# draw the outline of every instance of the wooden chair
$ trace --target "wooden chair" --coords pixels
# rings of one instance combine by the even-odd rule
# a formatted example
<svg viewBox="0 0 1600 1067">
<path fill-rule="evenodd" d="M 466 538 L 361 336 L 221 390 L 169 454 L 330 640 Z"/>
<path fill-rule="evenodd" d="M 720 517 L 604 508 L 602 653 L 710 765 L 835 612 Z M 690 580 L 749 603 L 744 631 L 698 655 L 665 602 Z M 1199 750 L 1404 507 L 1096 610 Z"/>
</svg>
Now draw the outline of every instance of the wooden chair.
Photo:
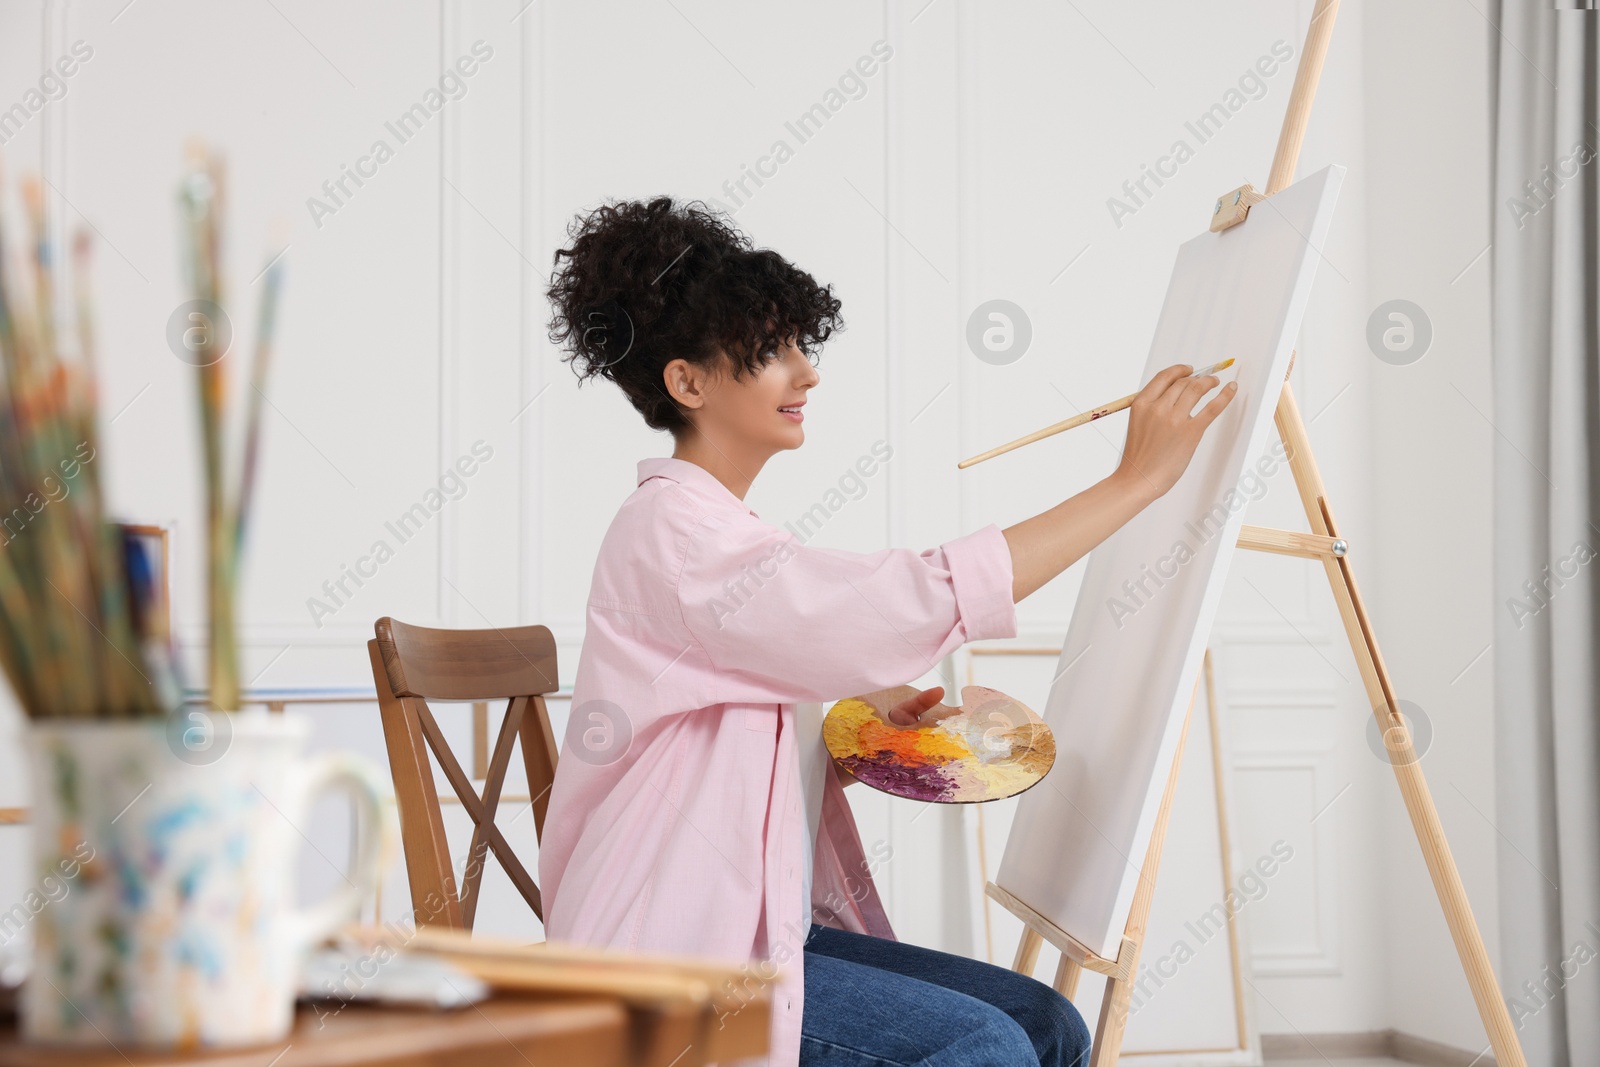
<svg viewBox="0 0 1600 1067">
<path fill-rule="evenodd" d="M 514 742 L 520 739 L 538 840 L 542 835 L 559 750 L 551 726 L 544 696 L 558 689 L 556 645 L 550 629 L 537 625 L 505 629 L 445 630 L 413 626 L 385 617 L 377 620 L 369 651 L 401 823 L 401 834 L 417 931 L 406 937 L 406 947 L 435 951 L 482 978 L 516 987 L 537 988 L 540 971 L 523 954 L 531 951 L 544 961 L 560 960 L 567 970 L 557 987 L 596 982 L 625 999 L 633 1022 L 627 1062 L 645 1067 L 690 1067 L 761 1054 L 767 1050 L 772 996 L 769 980 L 740 966 L 712 965 L 691 957 L 648 956 L 544 942 L 533 946 L 471 936 L 484 864 L 491 850 L 542 923 L 545 914 L 538 887 L 494 822 Z M 445 739 L 427 703 L 429 699 L 475 703 L 475 736 L 487 738 L 487 701 L 509 701 L 491 757 L 480 748 L 474 753 L 475 772 L 485 781 L 481 797 Z M 458 893 L 429 755 L 431 751 L 475 827 Z"/>
<path fill-rule="evenodd" d="M 556 645 L 550 629 L 540 625 L 500 629 L 450 630 L 419 627 L 384 617 L 375 622 L 376 637 L 368 645 L 401 825 L 401 835 L 416 925 L 472 930 L 487 853 L 491 850 L 515 886 L 542 922 L 545 914 L 537 884 L 494 822 L 514 742 L 520 739 L 537 837 L 541 840 L 558 753 L 544 696 L 558 689 Z M 429 699 L 483 704 L 479 721 L 486 734 L 487 702 L 507 700 L 506 712 L 491 755 L 480 769 L 485 784 L 481 797 L 451 749 L 427 704 Z M 429 755 L 430 750 L 475 827 L 459 890 L 456 884 Z"/>
</svg>

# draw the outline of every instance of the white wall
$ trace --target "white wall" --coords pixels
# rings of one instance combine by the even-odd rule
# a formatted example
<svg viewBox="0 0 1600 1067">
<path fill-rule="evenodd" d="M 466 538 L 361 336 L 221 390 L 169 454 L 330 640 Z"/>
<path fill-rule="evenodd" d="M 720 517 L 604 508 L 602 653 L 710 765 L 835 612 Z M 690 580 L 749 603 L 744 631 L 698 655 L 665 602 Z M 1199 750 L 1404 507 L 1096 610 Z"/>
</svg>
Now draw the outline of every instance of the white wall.
<svg viewBox="0 0 1600 1067">
<path fill-rule="evenodd" d="M 104 347 L 105 455 L 114 505 L 129 518 L 179 521 L 179 624 L 191 653 L 199 635 L 198 502 L 191 379 L 162 341 L 167 314 L 182 300 L 173 194 L 186 136 L 199 133 L 228 152 L 232 177 L 228 266 L 244 324 L 269 220 L 286 219 L 291 239 L 259 513 L 246 568 L 245 676 L 260 685 L 369 685 L 364 644 L 378 615 L 458 627 L 543 622 L 559 636 L 562 682 L 571 684 L 593 551 L 643 456 L 669 452 L 611 388 L 578 387 L 544 337 L 543 273 L 570 217 L 608 197 L 718 197 L 782 137 L 796 152 L 735 214 L 740 227 L 838 288 L 850 327 L 824 350 L 805 448 L 773 459 L 748 501 L 775 524 L 805 509 L 880 437 L 896 449 L 882 474 L 818 540 L 833 547 L 930 546 L 985 524 L 1021 521 L 1113 469 L 1121 427 L 1085 429 L 957 475 L 955 460 L 1134 387 L 1177 244 L 1205 225 L 1214 196 L 1247 180 L 1264 185 L 1293 73 L 1282 69 L 1204 145 L 1186 127 L 1280 39 L 1299 52 L 1312 4 L 1241 0 L 1138 8 L 1097 0 L 1068 5 L 910 0 L 756 8 L 732 3 L 477 3 L 216 5 L 212 3 L 8 5 L 0 14 L 0 107 L 18 98 L 43 64 L 81 37 L 96 49 L 68 89 L 3 150 L 11 173 L 43 159 L 71 214 L 101 231 L 95 281 Z M 1488 545 L 1488 405 L 1486 260 L 1455 277 L 1486 243 L 1486 26 L 1468 6 L 1418 0 L 1373 6 L 1346 0 L 1299 168 L 1350 167 L 1292 378 L 1400 692 L 1429 712 L 1436 734 L 1425 764 L 1482 925 L 1495 936 L 1488 656 L 1457 677 L 1489 635 Z M 1304 560 L 1238 558 L 1214 641 L 1246 863 L 1287 837 L 1297 854 L 1247 916 L 1262 1029 L 1286 1033 L 1402 1029 L 1477 1050 L 1480 1033 L 1388 771 L 1366 747 L 1366 702 L 1320 570 Z M 879 877 L 901 936 L 955 951 L 987 952 L 963 815 L 922 818 L 883 797 L 853 797 L 864 835 L 891 840 L 896 858 Z M 318 228 L 305 202 L 371 145 L 477 39 L 494 49 L 466 89 Z M 478 439 L 495 454 L 431 523 L 321 627 L 306 604 L 356 559 Z M 1434 315 L 1435 351 L 1413 368 L 1380 365 L 1365 344 L 1366 315 L 1389 296 L 1414 298 Z M 1021 304 L 1034 324 L 1033 350 L 1009 367 L 979 362 L 961 340 L 970 309 L 996 296 Z M 804 145 L 785 129 L 881 38 L 895 53 Z M 1059 645 L 1077 592 L 1075 570 L 1023 603 L 1018 646 Z M 1182 138 L 1196 153 L 1119 227 L 1106 203 Z M 374 710 L 361 705 L 317 711 L 319 742 L 382 755 Z M 487 930 L 538 932 L 494 873 L 481 921 Z M 1303 529 L 1298 500 L 1285 472 L 1248 521 Z M 315 838 L 335 855 L 344 830 L 331 812 Z M 11 830 L 2 874 L 17 875 L 21 837 Z M 308 854 L 310 891 L 337 876 Z M 394 873 L 384 910 L 404 907 L 404 878 Z M 18 776 L 6 773 L 0 804 L 22 802 Z M 532 854 L 531 819 L 511 835 Z"/>
<path fill-rule="evenodd" d="M 1377 547 L 1365 589 L 1399 695 L 1423 709 L 1434 740 L 1421 761 L 1492 956 L 1498 943 L 1494 763 L 1492 613 L 1507 607 L 1495 602 L 1491 581 L 1492 403 L 1490 369 L 1490 220 L 1499 206 L 1490 202 L 1490 45 L 1494 31 L 1472 6 L 1429 0 L 1369 6 L 1366 123 L 1369 160 L 1369 308 L 1399 297 L 1421 305 L 1433 324 L 1433 346 L 1418 363 L 1397 367 L 1370 359 L 1372 537 Z M 1384 907 L 1393 1019 L 1402 1029 L 1478 1051 L 1486 1044 L 1439 911 L 1432 903 L 1429 880 L 1394 787 L 1386 782 L 1381 792 L 1386 830 Z M 1532 975 L 1502 974 L 1502 987 L 1513 993 Z"/>
</svg>

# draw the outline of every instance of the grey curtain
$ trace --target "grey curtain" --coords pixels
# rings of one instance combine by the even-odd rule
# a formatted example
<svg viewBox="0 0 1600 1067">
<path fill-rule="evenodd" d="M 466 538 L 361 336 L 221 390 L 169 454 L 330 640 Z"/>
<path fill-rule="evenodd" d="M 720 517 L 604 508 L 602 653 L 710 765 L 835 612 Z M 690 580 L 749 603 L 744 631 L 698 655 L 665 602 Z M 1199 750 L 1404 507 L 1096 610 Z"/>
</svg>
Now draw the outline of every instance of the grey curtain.
<svg viewBox="0 0 1600 1067">
<path fill-rule="evenodd" d="M 1495 390 L 1494 549 L 1498 868 L 1501 982 L 1531 1066 L 1588 1067 L 1600 1064 L 1600 802 L 1600 518 L 1600 348 L 1597 344 L 1597 112 L 1597 12 L 1570 10 L 1574 0 L 1500 0 L 1487 10 L 1492 23 L 1493 209 L 1493 377 Z"/>
</svg>

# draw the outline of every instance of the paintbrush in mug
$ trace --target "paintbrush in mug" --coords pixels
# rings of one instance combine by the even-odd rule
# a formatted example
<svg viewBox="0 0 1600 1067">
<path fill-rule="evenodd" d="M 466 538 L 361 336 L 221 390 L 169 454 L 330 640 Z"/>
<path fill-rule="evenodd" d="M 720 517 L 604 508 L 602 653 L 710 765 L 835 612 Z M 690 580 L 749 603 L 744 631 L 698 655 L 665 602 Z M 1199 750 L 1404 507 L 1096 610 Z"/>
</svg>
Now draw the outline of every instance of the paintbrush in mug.
<svg viewBox="0 0 1600 1067">
<path fill-rule="evenodd" d="M 964 469 L 975 464 L 1044 438 L 1094 421 L 1130 407 L 1140 393 L 1136 392 L 1090 410 L 978 455 L 959 462 L 958 469 Z M 1189 377 L 1198 377 L 1219 372 L 1233 365 L 1235 360 L 1230 358 L 1195 371 Z"/>
</svg>

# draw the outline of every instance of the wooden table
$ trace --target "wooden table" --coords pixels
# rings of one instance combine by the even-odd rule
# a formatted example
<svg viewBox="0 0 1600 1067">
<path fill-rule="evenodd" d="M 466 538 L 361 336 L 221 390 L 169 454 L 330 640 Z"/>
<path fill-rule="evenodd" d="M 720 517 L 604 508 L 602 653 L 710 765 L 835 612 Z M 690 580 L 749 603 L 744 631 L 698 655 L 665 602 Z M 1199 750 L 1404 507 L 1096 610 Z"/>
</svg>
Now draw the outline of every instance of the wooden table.
<svg viewBox="0 0 1600 1067">
<path fill-rule="evenodd" d="M 677 1018 L 632 1010 L 615 998 L 600 996 L 522 996 L 498 994 L 479 1005 L 437 1012 L 332 1004 L 300 1007 L 294 1032 L 282 1043 L 245 1049 L 186 1054 L 35 1048 L 18 1043 L 15 1017 L 0 1020 L 0 1067 L 412 1067 L 545 1067 L 630 1067 L 713 1062 L 763 1053 L 767 1049 L 768 1002 L 752 1002 L 721 1028 L 716 1020 Z M 703 1035 L 706 1055 L 684 1055 Z"/>
</svg>

